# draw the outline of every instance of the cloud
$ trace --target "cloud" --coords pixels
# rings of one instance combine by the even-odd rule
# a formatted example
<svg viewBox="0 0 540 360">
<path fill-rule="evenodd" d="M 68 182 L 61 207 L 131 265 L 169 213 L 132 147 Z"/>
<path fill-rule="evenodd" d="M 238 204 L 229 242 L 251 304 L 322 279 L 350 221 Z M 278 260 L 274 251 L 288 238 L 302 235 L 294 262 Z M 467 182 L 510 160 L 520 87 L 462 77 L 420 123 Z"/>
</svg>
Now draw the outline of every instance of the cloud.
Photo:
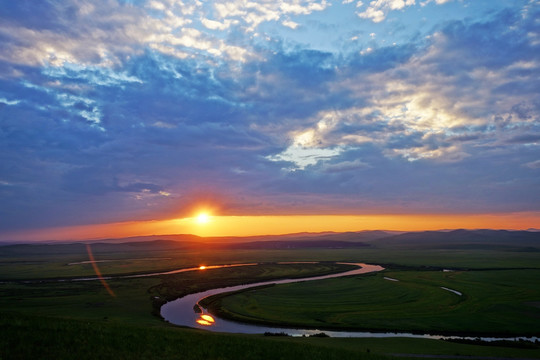
<svg viewBox="0 0 540 360">
<path fill-rule="evenodd" d="M 282 23 L 283 25 L 290 28 L 294 30 L 294 29 L 298 28 L 299 24 L 293 21 L 287 20 L 283 20 Z"/>
<path fill-rule="evenodd" d="M 537 144 L 538 136 L 532 130 L 537 129 L 540 113 L 535 90 L 530 85 L 530 75 L 540 70 L 535 60 L 524 61 L 523 56 L 527 57 L 534 53 L 536 45 L 525 37 L 520 37 L 523 21 L 522 17 L 503 12 L 488 22 L 480 23 L 453 22 L 432 35 L 426 48 L 409 57 L 411 48 L 388 48 L 378 49 L 361 61 L 351 60 L 348 71 L 341 70 L 342 77 L 336 77 L 330 84 L 331 89 L 348 90 L 350 98 L 356 98 L 361 105 L 345 106 L 338 110 L 322 110 L 310 119 L 307 126 L 298 128 L 288 134 L 291 144 L 278 156 L 268 156 L 273 160 L 288 160 L 296 163 L 299 169 L 306 169 L 305 158 L 312 165 L 320 161 L 327 163 L 367 142 L 376 145 L 384 156 L 391 158 L 400 157 L 409 161 L 427 160 L 442 163 L 458 163 L 471 156 L 478 156 L 479 152 L 503 147 L 507 144 Z M 477 57 L 477 52 L 497 54 L 495 57 Z M 531 29 L 537 27 L 529 16 L 526 27 Z M 500 57 L 499 53 L 510 53 L 514 56 Z M 389 56 L 390 49 L 398 56 Z M 521 72 L 522 82 L 516 72 Z M 384 58 L 388 63 L 377 61 Z"/>
<path fill-rule="evenodd" d="M 91 85 L 106 86 L 121 86 L 132 83 L 142 83 L 142 80 L 133 75 L 129 75 L 125 72 L 116 72 L 109 68 L 94 66 L 83 66 L 67 62 L 62 64 L 62 66 L 51 66 L 44 68 L 43 73 L 48 76 L 56 78 L 83 80 Z"/>
<path fill-rule="evenodd" d="M 388 11 L 400 10 L 406 7 L 410 6 L 415 5 L 415 0 L 378 0 L 376 1 L 371 1 L 366 9 L 362 12 L 357 12 L 358 16 L 362 18 L 369 19 L 376 23 L 382 22 L 386 17 Z M 362 6 L 361 1 L 358 5 Z"/>
<path fill-rule="evenodd" d="M 324 164 L 324 171 L 330 173 L 334 173 L 350 171 L 354 171 L 358 170 L 371 168 L 372 166 L 358 159 L 351 161 L 344 161 L 334 164 Z"/>
<path fill-rule="evenodd" d="M 36 99 L 28 104 L 35 107 L 39 112 L 60 112 L 66 121 L 73 119 L 84 119 L 84 122 L 101 131 L 106 130 L 101 126 L 102 114 L 100 108 L 96 101 L 82 95 L 72 93 L 71 91 L 66 92 L 63 88 L 57 89 L 60 84 L 56 82 L 50 84 L 38 85 L 27 82 L 23 82 L 23 86 L 28 89 L 33 93 L 46 94 L 51 101 L 46 106 L 39 104 L 44 99 L 40 98 L 34 98 Z"/>
<path fill-rule="evenodd" d="M 290 28 L 293 22 L 283 18 L 292 15 L 308 15 L 316 11 L 324 11 L 330 4 L 325 0 L 320 1 L 314 0 L 290 0 L 277 2 L 255 1 L 226 1 L 219 1 L 213 4 L 214 12 L 217 20 L 224 21 L 236 21 L 242 24 L 247 32 L 252 32 L 263 23 L 268 22 L 276 22 L 282 19 L 283 25 Z"/>
<path fill-rule="evenodd" d="M 226 21 L 222 23 L 220 22 L 204 18 L 204 19 L 201 20 L 202 24 L 207 28 L 213 30 L 221 30 L 221 31 L 225 30 L 229 28 L 233 22 L 229 20 Z"/>
<path fill-rule="evenodd" d="M 211 35 L 203 33 L 191 26 L 193 13 L 201 5 L 188 6 L 180 2 L 173 3 L 157 1 L 148 2 L 148 7 L 156 14 L 148 14 L 144 9 L 110 0 L 101 0 L 91 5 L 74 0 L 70 0 L 70 4 L 43 6 L 44 19 L 55 18 L 55 23 L 37 20 L 33 23 L 24 22 L 25 13 L 17 14 L 21 18 L 0 24 L 0 35 L 12 40 L 5 43 L 0 59 L 17 64 L 61 66 L 67 63 L 72 64 L 106 66 L 119 65 L 132 56 L 139 54 L 147 48 L 181 58 L 205 56 L 229 56 L 236 61 L 244 61 L 247 54 L 247 50 Z M 207 26 L 222 30 L 226 28 L 227 22 L 220 26 L 206 18 L 203 23 Z"/>
<path fill-rule="evenodd" d="M 529 168 L 532 169 L 540 169 L 540 160 L 536 160 L 524 164 L 524 166 Z"/>
<path fill-rule="evenodd" d="M 374 1 L 370 1 L 368 6 L 362 11 L 357 12 L 357 14 L 360 18 L 369 19 L 375 23 L 379 23 L 385 20 L 389 12 L 398 10 L 402 10 L 408 7 L 416 5 L 416 0 L 376 0 Z M 449 2 L 453 0 L 428 0 L 423 2 L 420 2 L 421 6 L 426 6 L 427 4 L 435 2 L 438 6 Z M 361 8 L 365 4 L 361 1 L 357 1 L 357 8 Z M 346 3 L 352 2 L 351 0 Z"/>
<path fill-rule="evenodd" d="M 345 81 L 344 86 L 348 87 L 360 97 L 371 97 L 370 105 L 361 110 L 365 113 L 370 113 L 383 123 L 403 126 L 403 131 L 410 133 L 417 132 L 424 134 L 424 139 L 438 139 L 435 144 L 399 150 L 395 153 L 408 158 L 461 159 L 475 149 L 465 143 L 444 144 L 449 141 L 466 138 L 470 140 L 480 132 L 483 136 L 474 142 L 476 146 L 499 142 L 508 137 L 518 140 L 530 141 L 532 136 L 519 135 L 523 129 L 529 129 L 540 117 L 534 90 L 529 85 L 530 77 L 523 77 L 526 81 L 517 80 L 515 70 L 524 68 L 523 57 L 516 58 L 516 54 L 532 54 L 536 46 L 525 38 L 518 42 L 514 41 L 523 29 L 516 26 L 522 19 L 501 12 L 492 22 L 480 24 L 453 23 L 434 35 L 428 48 L 407 60 L 385 71 L 363 76 L 363 83 L 380 84 L 384 86 L 369 88 L 363 86 L 353 77 Z M 525 67 L 535 72 L 540 70 L 534 62 L 527 62 Z M 496 56 L 477 57 L 476 53 L 496 54 Z M 497 55 L 502 53 L 514 55 L 504 57 Z M 529 19 L 528 26 L 537 27 Z"/>
<path fill-rule="evenodd" d="M 539 144 L 540 142 L 540 134 L 525 134 L 521 135 L 517 135 L 507 140 L 508 143 L 515 144 Z"/>
<path fill-rule="evenodd" d="M 22 101 L 18 100 L 9 100 L 5 98 L 0 98 L 0 103 L 2 103 L 9 106 L 13 106 L 18 104 Z"/>
<path fill-rule="evenodd" d="M 293 165 L 288 169 L 292 171 L 297 170 L 303 170 L 307 167 L 330 159 L 338 155 L 343 151 L 339 148 L 316 148 L 304 147 L 297 144 L 293 144 L 279 154 L 266 157 L 272 161 L 293 163 Z"/>
<path fill-rule="evenodd" d="M 61 4 L 42 2 L 35 5 L 42 15 L 31 14 L 23 0 L 5 7 L 0 24 L 0 199 L 0 229 L 139 219 L 172 218 L 186 212 L 198 199 L 218 199 L 224 213 L 332 212 L 341 213 L 384 211 L 500 211 L 537 209 L 538 180 L 536 175 L 540 126 L 538 36 L 537 9 L 517 6 L 490 15 L 437 24 L 427 37 L 417 35 L 397 46 L 385 46 L 383 29 L 354 16 L 363 34 L 377 33 L 374 43 L 356 43 L 320 51 L 310 46 L 309 22 L 351 8 L 350 2 L 300 1 L 274 2 L 237 1 L 189 2 L 157 0 L 128 3 L 111 0 L 92 2 L 70 0 Z M 358 11 L 382 11 L 383 15 L 412 8 L 411 2 L 383 2 L 361 5 Z"/>
</svg>

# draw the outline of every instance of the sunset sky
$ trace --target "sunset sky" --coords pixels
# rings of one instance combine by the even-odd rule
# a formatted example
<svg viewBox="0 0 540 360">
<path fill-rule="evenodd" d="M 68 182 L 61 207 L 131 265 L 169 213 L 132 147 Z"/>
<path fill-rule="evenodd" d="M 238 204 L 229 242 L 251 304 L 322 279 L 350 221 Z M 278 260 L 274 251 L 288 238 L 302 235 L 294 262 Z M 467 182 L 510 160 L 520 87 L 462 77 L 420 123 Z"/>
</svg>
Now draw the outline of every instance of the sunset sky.
<svg viewBox="0 0 540 360">
<path fill-rule="evenodd" d="M 414 230 L 444 228 L 540 228 L 540 0 L 381 0 L 373 1 L 257 0 L 182 1 L 174 0 L 19 0 L 0 2 L 0 240 L 74 239 L 189 232 L 204 235 L 244 235 L 306 231 L 345 231 L 371 229 Z M 208 221 L 196 221 L 200 211 L 208 213 Z"/>
</svg>

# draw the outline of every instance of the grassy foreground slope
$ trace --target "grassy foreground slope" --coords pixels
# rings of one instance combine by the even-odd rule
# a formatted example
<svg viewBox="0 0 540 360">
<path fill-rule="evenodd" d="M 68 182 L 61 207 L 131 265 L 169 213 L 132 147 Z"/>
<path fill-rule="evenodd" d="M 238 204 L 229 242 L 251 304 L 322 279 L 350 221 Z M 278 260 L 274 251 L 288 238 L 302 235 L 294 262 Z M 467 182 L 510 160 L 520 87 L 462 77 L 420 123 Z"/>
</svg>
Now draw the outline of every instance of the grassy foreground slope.
<svg viewBox="0 0 540 360">
<path fill-rule="evenodd" d="M 9 313 L 0 313 L 0 359 L 55 359 L 59 360 L 114 359 L 206 360 L 211 359 L 233 360 L 254 359 L 271 360 L 280 359 L 309 360 L 340 359 L 376 360 L 405 358 L 410 359 L 470 358 L 475 359 L 488 357 L 493 360 L 500 359 L 540 359 L 540 349 L 503 346 L 484 346 L 453 343 L 438 340 L 395 338 L 297 338 L 265 337 L 261 335 L 245 335 L 212 333 L 170 326 L 160 327 L 148 327 L 131 324 L 115 324 L 90 321 L 32 316 Z"/>
<path fill-rule="evenodd" d="M 285 339 L 271 339 L 260 336 L 248 336 L 224 334 L 216 334 L 193 330 L 169 327 L 157 328 L 147 328 L 139 325 L 98 323 L 87 321 L 37 317 L 31 317 L 9 314 L 2 314 L 0 325 L 2 333 L 0 340 L 0 359 L 79 359 L 177 359 L 188 360 L 211 359 L 325 359 L 382 359 L 383 357 L 366 353 L 354 348 L 343 348 L 339 346 L 321 346 L 314 343 L 296 342 Z"/>
</svg>

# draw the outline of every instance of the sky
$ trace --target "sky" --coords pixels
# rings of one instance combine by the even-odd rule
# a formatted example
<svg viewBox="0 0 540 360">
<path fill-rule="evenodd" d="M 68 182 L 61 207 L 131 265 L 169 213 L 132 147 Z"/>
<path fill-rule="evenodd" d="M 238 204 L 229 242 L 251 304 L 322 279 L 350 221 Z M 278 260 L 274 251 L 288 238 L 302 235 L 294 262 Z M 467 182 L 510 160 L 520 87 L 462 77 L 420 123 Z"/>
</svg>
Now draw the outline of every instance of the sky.
<svg viewBox="0 0 540 360">
<path fill-rule="evenodd" d="M 230 0 L 208 1 L 153 0 L 20 0 L 0 2 L 0 240 L 98 237 L 110 235 L 113 228 L 120 234 L 181 233 L 185 232 L 224 235 L 303 231 L 465 227 L 519 228 L 540 227 L 540 0 L 339 0 Z M 230 220 L 227 226 L 210 231 L 212 220 L 195 228 L 197 212 L 206 211 L 215 222 Z M 282 226 L 300 219 L 303 228 Z"/>
</svg>

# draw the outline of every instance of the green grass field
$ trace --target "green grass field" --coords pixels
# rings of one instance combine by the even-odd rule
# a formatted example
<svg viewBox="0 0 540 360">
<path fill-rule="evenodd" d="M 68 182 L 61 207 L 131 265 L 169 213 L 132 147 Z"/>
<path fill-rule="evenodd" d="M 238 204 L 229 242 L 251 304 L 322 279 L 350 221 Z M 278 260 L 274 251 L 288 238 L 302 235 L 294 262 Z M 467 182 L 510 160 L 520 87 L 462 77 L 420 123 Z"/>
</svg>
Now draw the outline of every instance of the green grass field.
<svg viewBox="0 0 540 360">
<path fill-rule="evenodd" d="M 241 267 L 144 278 L 108 280 L 108 284 L 116 296 L 112 297 L 98 281 L 62 282 L 46 280 L 95 275 L 91 264 L 67 264 L 89 260 L 85 247 L 60 246 L 41 249 L 23 248 L 14 253 L 0 252 L 0 340 L 0 359 L 134 359 L 383 359 L 398 354 L 462 355 L 540 359 L 540 349 L 512 347 L 459 344 L 436 340 L 394 338 L 390 339 L 302 338 L 265 337 L 261 335 L 218 334 L 172 326 L 156 315 L 160 303 L 189 293 L 217 286 L 245 283 L 285 277 L 298 277 L 327 273 L 340 270 L 334 264 L 268 265 L 253 267 Z M 291 284 L 291 288 L 281 294 L 283 303 L 277 314 L 283 321 L 285 309 L 315 288 L 317 294 L 304 302 L 305 314 L 286 315 L 292 320 L 303 323 L 322 320 L 342 325 L 356 322 L 343 313 L 354 310 L 354 306 L 346 307 L 337 299 L 364 299 L 371 328 L 404 327 L 416 323 L 420 330 L 434 321 L 424 314 L 429 310 L 454 307 L 455 311 L 442 311 L 437 315 L 450 326 L 463 331 L 460 321 L 468 325 L 470 316 L 482 317 L 516 332 L 538 332 L 538 283 L 540 268 L 540 253 L 469 249 L 433 250 L 379 248 L 353 249 L 242 250 L 206 251 L 179 250 L 167 251 L 160 249 L 143 251 L 118 245 L 113 252 L 93 249 L 96 260 L 119 260 L 97 264 L 104 275 L 142 273 L 205 265 L 252 262 L 301 261 L 345 261 L 389 264 L 389 270 L 383 275 L 400 279 L 399 284 L 382 279 L 383 274 L 360 276 L 320 283 Z M 432 268 L 500 269 L 495 271 L 464 271 L 445 273 Z M 326 303 L 313 313 L 319 295 L 326 292 L 328 300 L 333 297 L 337 304 Z M 444 286 L 464 292 L 465 300 L 452 293 L 442 290 L 438 286 Z M 399 324 L 391 319 L 408 312 L 411 319 Z M 514 322 L 516 317 L 526 318 L 529 323 Z M 264 291 L 280 291 L 280 285 Z"/>
<path fill-rule="evenodd" d="M 503 268 L 540 268 L 540 252 L 501 251 L 498 247 L 483 249 L 407 249 L 388 247 L 375 247 L 355 249 L 305 249 L 283 250 L 227 250 L 211 251 L 203 249 L 199 250 L 173 250 L 151 249 L 141 250 L 137 248 L 119 245 L 107 251 L 97 246 L 92 247 L 96 260 L 108 260 L 99 264 L 100 271 L 106 275 L 116 275 L 165 271 L 196 266 L 256 262 L 303 261 L 329 261 L 362 262 L 417 267 L 428 267 L 470 269 Z M 93 267 L 90 263 L 74 264 L 90 260 L 85 246 L 77 246 L 59 245 L 60 249 L 50 246 L 43 245 L 43 254 L 36 249 L 25 247 L 10 252 L 0 251 L 0 280 L 26 280 L 33 279 L 81 277 L 94 275 Z"/>
<path fill-rule="evenodd" d="M 334 279 L 280 285 L 211 298 L 206 301 L 212 311 L 226 317 L 242 321 L 333 329 L 417 332 L 428 332 L 440 334 L 496 335 L 501 336 L 526 335 L 540 335 L 540 270 L 494 270 L 484 271 L 444 272 L 440 271 L 386 271 L 381 273 Z M 442 289 L 440 286 L 460 291 L 462 296 Z M 389 281 L 383 277 L 389 277 L 400 281 Z"/>
<path fill-rule="evenodd" d="M 159 306 L 165 302 L 191 293 L 228 285 L 236 285 L 272 279 L 312 276 L 344 271 L 352 266 L 331 264 L 292 264 L 286 265 L 268 264 L 266 265 L 229 268 L 190 272 L 152 277 L 106 280 L 115 296 L 111 296 L 99 281 L 46 281 L 42 280 L 27 282 L 8 282 L 0 285 L 0 309 L 7 309 L 27 314 L 54 316 L 79 319 L 104 319 L 109 322 L 141 322 L 154 325 L 160 325 L 164 322 L 157 316 L 151 316 L 159 314 Z"/>
<path fill-rule="evenodd" d="M 74 320 L 10 314 L 3 314 L 0 318 L 0 328 L 2 332 L 0 339 L 0 359 L 11 359 L 170 359 L 194 360 L 203 359 L 286 359 L 305 360 L 344 359 L 397 359 L 391 354 L 427 354 L 436 356 L 462 356 L 528 359 L 540 357 L 540 350 L 510 347 L 499 347 L 458 344 L 435 340 L 394 338 L 381 339 L 373 338 L 283 338 L 252 335 L 218 334 L 169 326 L 159 327 L 149 327 L 136 324 L 115 324 L 92 321 Z"/>
</svg>

